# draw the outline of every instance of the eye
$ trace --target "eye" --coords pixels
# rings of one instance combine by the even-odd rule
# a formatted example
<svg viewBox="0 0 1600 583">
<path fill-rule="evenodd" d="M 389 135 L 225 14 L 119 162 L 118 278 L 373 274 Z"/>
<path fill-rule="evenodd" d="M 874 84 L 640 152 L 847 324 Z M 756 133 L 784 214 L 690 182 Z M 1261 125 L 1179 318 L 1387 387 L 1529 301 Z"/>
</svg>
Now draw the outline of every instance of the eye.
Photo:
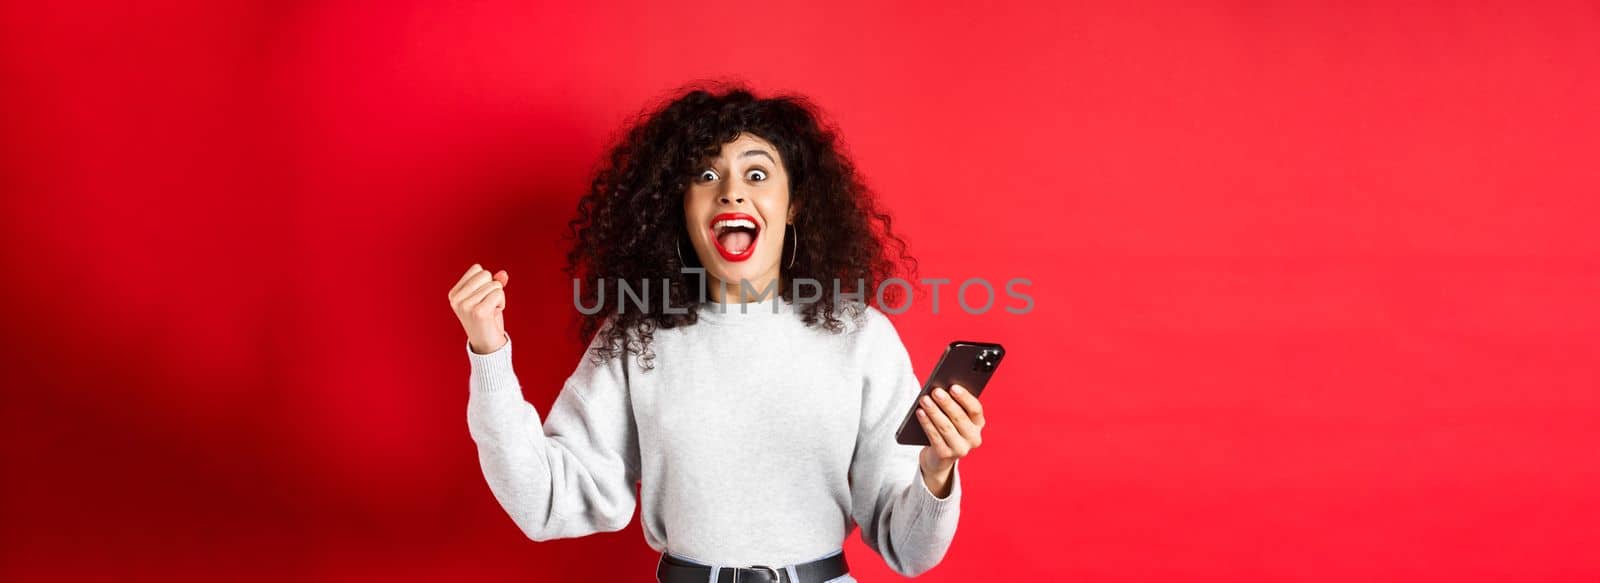
<svg viewBox="0 0 1600 583">
<path fill-rule="evenodd" d="M 747 178 L 753 181 L 763 181 L 767 179 L 767 175 L 765 171 L 758 169 L 753 169 L 747 173 Z"/>
<path fill-rule="evenodd" d="M 698 180 L 705 181 L 713 181 L 719 178 L 719 177 L 715 171 L 711 169 L 704 169 L 697 177 Z"/>
</svg>

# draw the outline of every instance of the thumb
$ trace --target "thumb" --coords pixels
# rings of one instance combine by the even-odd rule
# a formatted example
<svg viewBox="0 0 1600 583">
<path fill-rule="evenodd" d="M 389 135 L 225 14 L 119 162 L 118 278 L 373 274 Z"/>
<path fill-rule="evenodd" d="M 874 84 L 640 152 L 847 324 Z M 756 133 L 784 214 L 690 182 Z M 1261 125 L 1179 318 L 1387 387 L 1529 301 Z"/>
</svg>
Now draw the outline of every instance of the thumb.
<svg viewBox="0 0 1600 583">
<path fill-rule="evenodd" d="M 507 285 L 509 278 L 508 272 L 504 270 L 500 270 L 491 277 L 496 281 L 500 282 L 503 287 Z"/>
</svg>

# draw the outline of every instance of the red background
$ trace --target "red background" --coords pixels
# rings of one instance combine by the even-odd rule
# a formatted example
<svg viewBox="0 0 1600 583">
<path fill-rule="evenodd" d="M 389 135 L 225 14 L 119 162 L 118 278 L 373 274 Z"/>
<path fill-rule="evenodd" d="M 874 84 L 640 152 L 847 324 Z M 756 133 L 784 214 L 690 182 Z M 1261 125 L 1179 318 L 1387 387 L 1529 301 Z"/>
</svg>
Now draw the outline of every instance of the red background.
<svg viewBox="0 0 1600 583">
<path fill-rule="evenodd" d="M 512 272 L 508 318 L 528 399 L 544 411 L 578 358 L 558 235 L 607 139 L 635 112 L 690 78 L 737 76 L 764 90 L 802 91 L 831 113 L 932 277 L 1031 278 L 1034 312 L 964 316 L 946 294 L 938 317 L 921 304 L 895 321 L 922 374 L 953 337 L 1002 341 L 1012 353 L 985 399 L 993 420 L 984 447 L 965 461 L 963 523 L 948 556 L 927 581 L 997 580 L 1041 575 L 1078 580 L 1593 580 L 1600 576 L 1597 366 L 1600 163 L 1600 13 L 1592 2 L 1295 5 L 1249 2 L 1067 7 L 1045 1 L 947 9 L 862 2 L 588 6 L 493 1 L 453 9 L 400 2 L 5 4 L 0 9 L 0 184 L 3 188 L 4 414 L 3 579 L 102 575 L 531 580 L 590 579 L 598 563 L 648 578 L 656 559 L 635 523 L 622 532 L 537 544 L 523 538 L 484 484 L 464 422 L 468 366 L 445 292 L 471 262 Z M 847 550 L 862 581 L 897 579 L 853 534 Z"/>
</svg>

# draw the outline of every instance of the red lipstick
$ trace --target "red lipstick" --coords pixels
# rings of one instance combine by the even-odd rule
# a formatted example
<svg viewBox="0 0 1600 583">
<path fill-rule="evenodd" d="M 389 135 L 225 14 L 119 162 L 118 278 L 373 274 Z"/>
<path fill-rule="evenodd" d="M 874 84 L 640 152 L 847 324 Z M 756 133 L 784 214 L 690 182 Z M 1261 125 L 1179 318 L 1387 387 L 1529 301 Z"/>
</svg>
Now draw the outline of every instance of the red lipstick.
<svg viewBox="0 0 1600 583">
<path fill-rule="evenodd" d="M 760 225 L 753 216 L 745 213 L 721 213 L 712 218 L 708 226 L 710 238 L 718 252 L 725 260 L 732 262 L 744 261 L 753 256 L 760 230 Z M 730 245 L 739 251 L 730 250 L 724 243 L 725 236 Z M 743 248 L 738 247 L 742 242 Z"/>
</svg>

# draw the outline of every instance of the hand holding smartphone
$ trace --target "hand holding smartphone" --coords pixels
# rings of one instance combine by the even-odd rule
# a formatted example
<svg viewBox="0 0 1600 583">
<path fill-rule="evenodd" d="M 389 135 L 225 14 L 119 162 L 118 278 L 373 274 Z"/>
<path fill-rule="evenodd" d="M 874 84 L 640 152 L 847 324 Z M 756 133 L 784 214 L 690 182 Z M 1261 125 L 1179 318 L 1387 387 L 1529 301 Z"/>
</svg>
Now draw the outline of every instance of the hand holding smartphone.
<svg viewBox="0 0 1600 583">
<path fill-rule="evenodd" d="M 978 398 L 1006 352 L 1001 345 L 994 343 L 955 341 L 950 344 L 907 412 L 896 434 L 896 442 L 907 445 L 929 445 L 928 438 L 915 416 L 921 396 L 929 394 L 935 388 L 948 388 L 953 385 L 959 385 Z"/>
</svg>

